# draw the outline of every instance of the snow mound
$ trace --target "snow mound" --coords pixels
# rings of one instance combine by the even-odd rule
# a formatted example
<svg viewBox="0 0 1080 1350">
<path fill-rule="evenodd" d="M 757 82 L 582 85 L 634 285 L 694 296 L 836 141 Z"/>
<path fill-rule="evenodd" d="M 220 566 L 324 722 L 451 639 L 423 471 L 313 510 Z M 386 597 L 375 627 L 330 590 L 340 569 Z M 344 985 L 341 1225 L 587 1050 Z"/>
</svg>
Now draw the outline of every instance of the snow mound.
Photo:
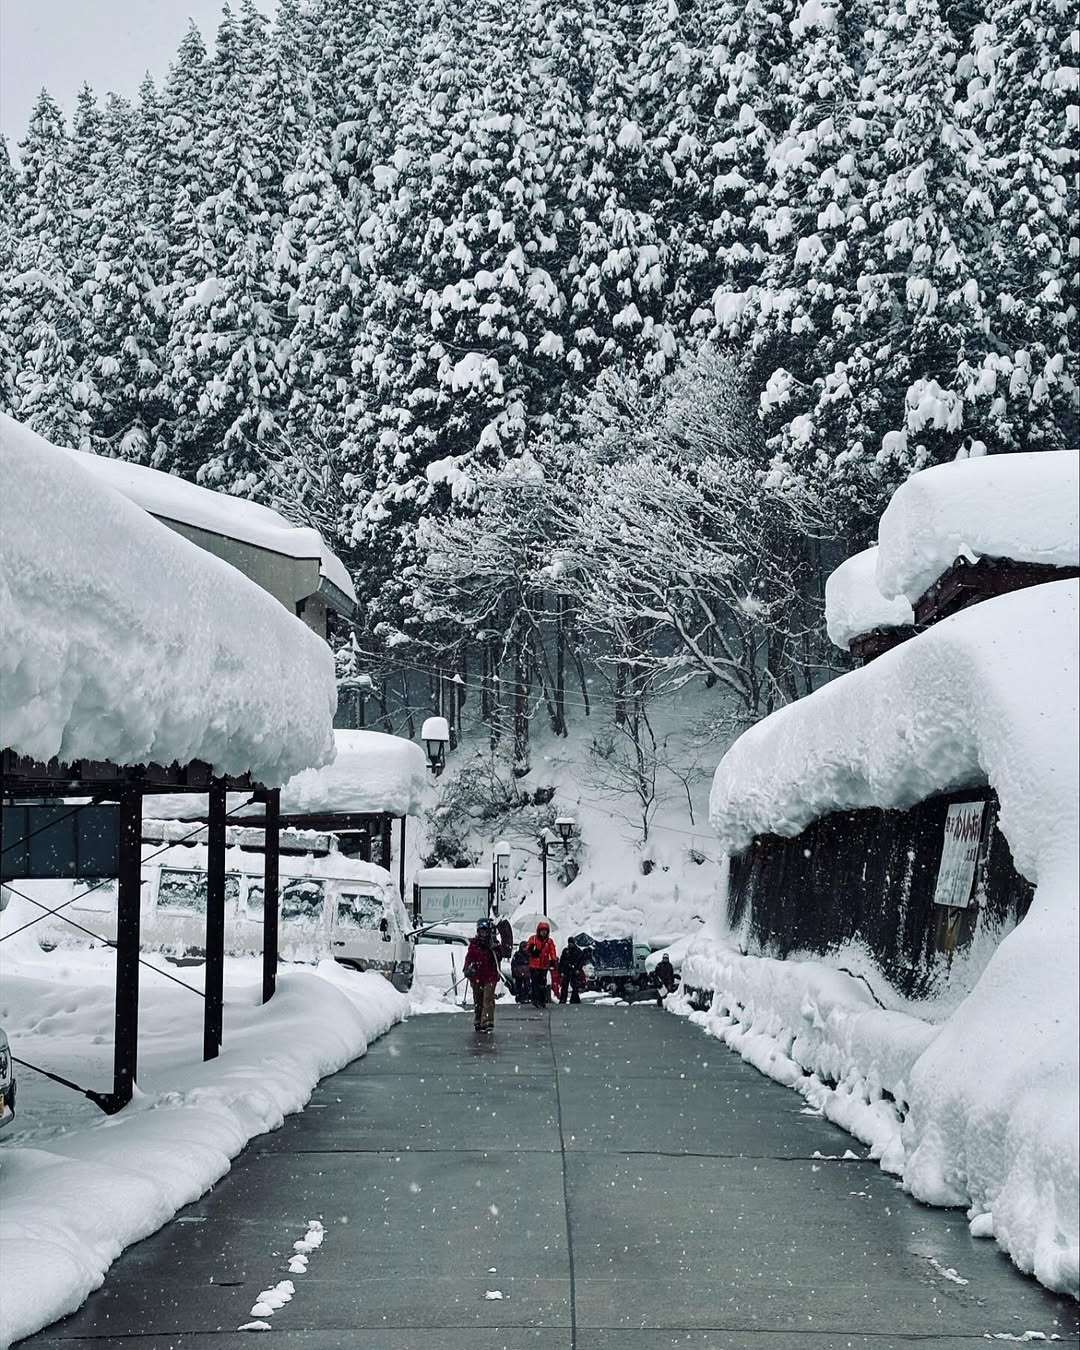
<svg viewBox="0 0 1080 1350">
<path fill-rule="evenodd" d="M 1080 1296 L 1080 1071 L 1077 1064 L 1080 939 L 1077 880 L 1080 869 L 1080 732 L 1077 706 L 1079 581 L 1060 581 L 1003 596 L 972 607 L 763 721 L 740 738 L 719 764 L 711 792 L 711 818 L 725 849 L 740 853 L 757 833 L 797 834 L 817 817 L 838 809 L 907 807 L 937 792 L 988 781 L 1001 799 L 1000 824 L 1019 871 L 1038 885 L 1029 914 L 999 945 L 970 994 L 904 1073 L 909 1110 L 903 1126 L 903 1179 L 915 1196 L 931 1204 L 970 1205 L 975 1214 L 988 1214 L 998 1241 L 1020 1267 L 1051 1288 Z"/>
<path fill-rule="evenodd" d="M 959 556 L 971 561 L 981 556 L 1065 567 L 1080 564 L 1080 456 L 1070 450 L 991 455 L 930 467 L 912 476 L 894 494 L 880 521 L 876 584 L 885 597 L 905 596 L 914 604 Z"/>
<path fill-rule="evenodd" d="M 78 1308 L 124 1248 L 153 1232 L 218 1181 L 250 1138 L 280 1125 L 285 1115 L 302 1110 L 318 1080 L 366 1052 L 369 1043 L 407 1015 L 408 1003 L 380 974 L 347 972 L 329 960 L 313 971 L 282 970 L 274 999 L 259 1007 L 260 961 L 227 962 L 226 1036 L 222 1055 L 212 1063 L 201 1063 L 200 1021 L 188 992 L 150 980 L 144 992 L 141 1022 L 140 1090 L 132 1103 L 115 1117 L 92 1116 L 60 1126 L 66 1104 L 50 1115 L 39 1105 L 34 1129 L 35 1097 L 50 1093 L 50 1086 L 26 1074 L 20 1089 L 24 1108 L 9 1131 L 3 1152 L 3 1226 L 0 1230 L 0 1346 L 6 1346 Z M 111 1039 L 111 962 L 102 953 L 44 954 L 24 963 L 5 956 L 5 984 L 11 1007 L 9 1025 L 24 1053 L 84 1080 L 103 1070 L 101 1042 Z M 271 1314 L 288 1290 L 284 1281 L 259 1296 Z M 318 1245 L 310 1223 L 304 1251 Z M 63 1036 L 48 1027 L 62 1022 Z"/>
<path fill-rule="evenodd" d="M 314 528 L 293 525 L 275 510 L 255 502 L 194 484 L 177 476 L 127 461 L 77 450 L 68 450 L 78 464 L 102 483 L 156 516 L 252 544 L 287 557 L 319 559 L 321 573 L 355 603 L 357 594 L 347 570 Z"/>
<path fill-rule="evenodd" d="M 893 599 L 886 598 L 878 588 L 875 576 L 878 554 L 878 547 L 872 547 L 846 560 L 827 579 L 825 591 L 826 626 L 829 638 L 839 648 L 846 651 L 853 639 L 874 630 L 913 624 L 914 616 L 910 602 L 903 596 Z"/>
<path fill-rule="evenodd" d="M 247 773 L 271 787 L 332 758 L 336 687 L 332 656 L 324 643 L 280 604 L 230 566 L 185 540 L 81 467 L 77 454 L 59 449 L 5 415 L 0 415 L 0 633 L 0 746 L 42 760 L 107 759 L 122 765 L 206 761 L 219 773 Z"/>
</svg>

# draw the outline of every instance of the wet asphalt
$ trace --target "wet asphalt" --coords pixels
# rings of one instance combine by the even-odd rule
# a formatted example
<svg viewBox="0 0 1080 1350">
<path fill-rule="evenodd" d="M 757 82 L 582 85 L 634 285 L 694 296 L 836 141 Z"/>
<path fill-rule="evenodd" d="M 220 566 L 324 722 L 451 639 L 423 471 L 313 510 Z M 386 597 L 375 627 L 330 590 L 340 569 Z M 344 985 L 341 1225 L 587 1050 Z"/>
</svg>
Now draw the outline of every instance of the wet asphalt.
<svg viewBox="0 0 1080 1350">
<path fill-rule="evenodd" d="M 1056 1298 L 1017 1271 L 991 1241 L 971 1239 L 963 1212 L 921 1207 L 865 1156 L 866 1149 L 692 1025 L 652 1005 L 583 1005 L 544 1012 L 500 1005 L 494 1036 L 476 1035 L 469 1014 L 418 1016 L 385 1036 L 362 1058 L 320 1084 L 306 1110 L 248 1146 L 222 1181 L 169 1225 L 119 1256 L 103 1286 L 77 1313 L 21 1344 L 27 1350 L 235 1350 L 262 1334 L 283 1350 L 779 1350 L 880 1350 L 911 1345 L 956 1350 L 1058 1337 L 1067 1344 L 1080 1342 L 1078 1304 Z M 289 1274 L 288 1260 L 314 1218 L 326 1229 L 303 1274 Z M 269 1316 L 251 1317 L 258 1294 L 290 1278 L 294 1297 Z M 270 1324 L 266 1333 L 238 1330 L 255 1319 Z"/>
</svg>

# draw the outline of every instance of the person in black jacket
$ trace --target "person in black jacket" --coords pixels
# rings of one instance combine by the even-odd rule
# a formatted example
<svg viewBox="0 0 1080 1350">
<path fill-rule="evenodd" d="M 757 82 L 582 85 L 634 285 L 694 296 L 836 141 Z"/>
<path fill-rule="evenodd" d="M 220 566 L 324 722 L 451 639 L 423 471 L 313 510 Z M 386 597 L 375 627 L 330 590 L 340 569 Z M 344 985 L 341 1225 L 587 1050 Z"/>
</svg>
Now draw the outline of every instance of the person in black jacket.
<svg viewBox="0 0 1080 1350">
<path fill-rule="evenodd" d="M 655 966 L 654 975 L 661 1000 L 676 989 L 677 977 L 669 957 L 666 953 Z"/>
<path fill-rule="evenodd" d="M 561 978 L 560 1003 L 566 1004 L 568 996 L 571 1003 L 581 1003 L 580 992 L 584 984 L 584 968 L 586 961 L 584 952 L 578 948 L 573 937 L 569 937 L 559 960 L 559 970 Z"/>
<path fill-rule="evenodd" d="M 530 982 L 527 947 L 526 942 L 522 941 L 511 959 L 511 973 L 514 989 L 515 999 L 518 1004 L 528 1003 L 530 999 Z"/>
</svg>

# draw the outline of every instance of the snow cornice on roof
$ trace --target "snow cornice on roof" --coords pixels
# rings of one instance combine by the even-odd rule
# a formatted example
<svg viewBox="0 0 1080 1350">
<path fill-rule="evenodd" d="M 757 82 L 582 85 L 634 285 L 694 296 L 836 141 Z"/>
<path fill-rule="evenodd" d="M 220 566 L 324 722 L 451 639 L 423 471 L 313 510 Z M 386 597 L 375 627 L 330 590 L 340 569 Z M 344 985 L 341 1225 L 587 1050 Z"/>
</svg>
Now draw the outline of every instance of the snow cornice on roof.
<svg viewBox="0 0 1080 1350">
<path fill-rule="evenodd" d="M 322 639 L 234 568 L 184 539 L 83 466 L 89 457 L 58 448 L 9 417 L 0 414 L 0 456 L 3 490 L 0 514 L 0 747 L 39 761 L 102 760 L 121 766 L 205 762 L 219 775 L 245 775 L 271 787 L 332 758 L 336 688 L 332 656 Z"/>
</svg>

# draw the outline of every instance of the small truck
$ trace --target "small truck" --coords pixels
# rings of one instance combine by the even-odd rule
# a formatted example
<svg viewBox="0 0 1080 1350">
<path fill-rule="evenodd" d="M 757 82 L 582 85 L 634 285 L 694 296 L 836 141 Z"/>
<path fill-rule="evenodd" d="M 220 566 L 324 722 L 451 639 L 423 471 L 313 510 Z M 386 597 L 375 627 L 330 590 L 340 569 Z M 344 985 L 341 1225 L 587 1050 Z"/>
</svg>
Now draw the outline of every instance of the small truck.
<svg viewBox="0 0 1080 1350">
<path fill-rule="evenodd" d="M 651 987 L 652 978 L 646 971 L 645 962 L 651 950 L 648 946 L 636 946 L 632 938 L 610 939 L 595 939 L 586 933 L 573 935 L 575 943 L 584 953 L 589 974 L 589 987 L 616 994 L 622 998 L 631 992 Z"/>
</svg>

